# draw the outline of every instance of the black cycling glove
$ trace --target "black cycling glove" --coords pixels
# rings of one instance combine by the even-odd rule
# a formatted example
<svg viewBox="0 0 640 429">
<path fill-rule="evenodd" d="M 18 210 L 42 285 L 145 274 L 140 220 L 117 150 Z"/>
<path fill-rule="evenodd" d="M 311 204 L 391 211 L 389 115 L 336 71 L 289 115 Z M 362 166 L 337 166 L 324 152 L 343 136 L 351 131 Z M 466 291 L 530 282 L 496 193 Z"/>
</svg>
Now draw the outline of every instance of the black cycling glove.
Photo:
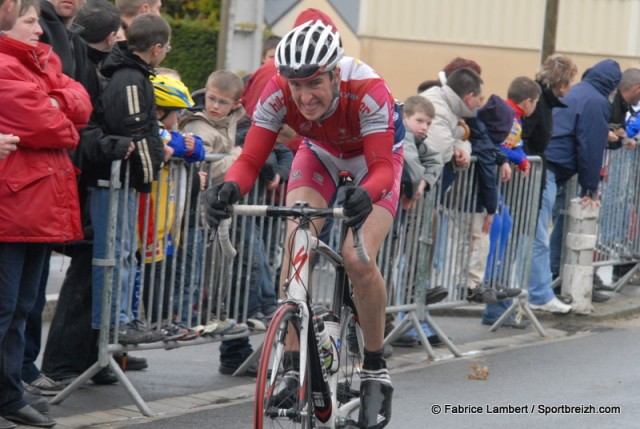
<svg viewBox="0 0 640 429">
<path fill-rule="evenodd" d="M 206 222 L 213 228 L 216 230 L 221 220 L 231 217 L 230 206 L 238 202 L 241 197 L 239 187 L 235 182 L 223 182 L 206 189 L 205 196 Z"/>
<path fill-rule="evenodd" d="M 362 226 L 367 217 L 371 212 L 373 208 L 371 197 L 364 188 L 351 186 L 352 187 L 343 187 L 339 188 L 338 194 L 336 199 L 337 203 L 342 205 L 346 218 L 344 225 L 348 227 L 358 228 Z"/>
</svg>

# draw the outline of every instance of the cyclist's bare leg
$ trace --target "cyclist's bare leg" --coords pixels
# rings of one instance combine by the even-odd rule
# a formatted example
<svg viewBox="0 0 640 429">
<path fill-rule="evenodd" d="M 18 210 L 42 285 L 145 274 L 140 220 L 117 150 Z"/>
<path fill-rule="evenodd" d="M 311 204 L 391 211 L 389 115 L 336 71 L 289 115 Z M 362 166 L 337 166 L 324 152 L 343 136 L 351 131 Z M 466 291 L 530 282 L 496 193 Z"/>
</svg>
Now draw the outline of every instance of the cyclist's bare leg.
<svg viewBox="0 0 640 429">
<path fill-rule="evenodd" d="M 353 247 L 351 234 L 348 235 L 342 250 L 346 270 L 353 287 L 354 297 L 364 338 L 365 348 L 371 351 L 381 350 L 383 346 L 385 317 L 385 311 L 387 300 L 386 286 L 384 280 L 376 263 L 376 256 L 386 237 L 393 223 L 393 218 L 390 212 L 382 207 L 374 205 L 373 210 L 363 225 L 363 233 L 365 246 L 370 259 L 369 264 L 365 265 L 359 260 Z"/>
</svg>

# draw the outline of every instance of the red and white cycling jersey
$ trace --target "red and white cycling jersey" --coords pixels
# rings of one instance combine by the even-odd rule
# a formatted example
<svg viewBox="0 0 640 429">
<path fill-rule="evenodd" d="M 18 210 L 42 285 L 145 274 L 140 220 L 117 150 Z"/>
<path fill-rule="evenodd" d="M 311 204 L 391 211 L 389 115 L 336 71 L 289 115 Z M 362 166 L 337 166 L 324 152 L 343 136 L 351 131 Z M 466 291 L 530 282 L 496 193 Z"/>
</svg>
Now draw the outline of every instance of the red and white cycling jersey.
<svg viewBox="0 0 640 429">
<path fill-rule="evenodd" d="M 309 121 L 299 111 L 293 99 L 286 79 L 274 75 L 263 91 L 253 116 L 253 124 L 246 138 L 243 152 L 224 178 L 238 183 L 243 194 L 249 190 L 273 146 L 277 133 L 285 123 L 300 135 L 337 158 L 349 158 L 364 155 L 368 172 L 368 176 L 362 185 L 370 194 L 374 202 L 382 199 L 393 189 L 395 174 L 393 156 L 401 147 L 402 137 L 394 140 L 394 120 L 398 121 L 398 114 L 394 115 L 394 100 L 385 82 L 370 66 L 351 57 L 344 57 L 340 63 L 340 76 L 339 97 L 335 98 L 330 109 L 319 121 Z"/>
<path fill-rule="evenodd" d="M 336 156 L 348 157 L 362 154 L 363 137 L 375 133 L 394 131 L 393 105 L 394 101 L 385 82 L 370 66 L 351 57 L 344 57 L 340 63 L 340 96 L 334 100 L 334 104 L 320 121 L 309 121 L 299 111 L 291 97 L 291 93 L 286 80 L 277 76 L 273 78 L 265 88 L 254 113 L 253 119 L 256 125 L 277 132 L 285 122 L 302 136 L 307 138 Z"/>
</svg>

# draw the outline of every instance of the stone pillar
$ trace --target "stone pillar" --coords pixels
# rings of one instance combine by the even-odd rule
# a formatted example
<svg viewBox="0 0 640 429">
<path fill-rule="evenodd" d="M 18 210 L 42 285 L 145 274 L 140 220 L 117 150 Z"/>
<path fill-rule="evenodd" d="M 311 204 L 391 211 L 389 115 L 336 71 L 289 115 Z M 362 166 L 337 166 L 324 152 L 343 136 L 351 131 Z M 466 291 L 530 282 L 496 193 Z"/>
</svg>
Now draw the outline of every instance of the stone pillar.
<svg viewBox="0 0 640 429">
<path fill-rule="evenodd" d="M 596 245 L 598 222 L 600 207 L 594 207 L 582 208 L 581 198 L 575 198 L 570 201 L 567 213 L 567 224 L 564 251 L 564 263 L 562 269 L 562 294 L 572 297 L 572 307 L 574 312 L 580 314 L 588 314 L 594 310 L 591 302 L 594 270 L 593 263 L 593 254 Z"/>
</svg>

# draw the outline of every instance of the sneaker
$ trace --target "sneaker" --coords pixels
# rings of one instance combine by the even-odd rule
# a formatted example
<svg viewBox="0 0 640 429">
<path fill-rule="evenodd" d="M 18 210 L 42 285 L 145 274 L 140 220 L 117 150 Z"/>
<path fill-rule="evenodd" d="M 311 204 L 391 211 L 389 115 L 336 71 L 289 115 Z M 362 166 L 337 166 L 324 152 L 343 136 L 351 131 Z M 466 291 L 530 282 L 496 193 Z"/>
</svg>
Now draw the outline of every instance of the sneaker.
<svg viewBox="0 0 640 429">
<path fill-rule="evenodd" d="M 273 390 L 268 402 L 269 407 L 284 409 L 292 408 L 295 404 L 298 396 L 299 378 L 299 372 L 295 370 L 289 370 L 283 374 L 283 376 L 277 385 Z"/>
<path fill-rule="evenodd" d="M 427 289 L 425 301 L 425 305 L 433 304 L 441 301 L 445 299 L 448 295 L 448 291 L 445 287 L 441 286 L 436 286 L 431 288 Z"/>
<path fill-rule="evenodd" d="M 55 381 L 45 375 L 41 373 L 38 378 L 29 384 L 29 386 L 40 390 L 40 394 L 43 396 L 55 396 L 65 388 L 64 384 Z"/>
<path fill-rule="evenodd" d="M 557 298 L 555 297 L 548 302 L 544 304 L 540 305 L 529 303 L 529 306 L 531 309 L 544 311 L 552 313 L 564 314 L 568 313 L 573 309 L 568 305 L 563 303 Z"/>
<path fill-rule="evenodd" d="M 113 355 L 115 360 L 121 368 L 125 371 L 135 371 L 142 370 L 148 368 L 148 364 L 146 358 L 122 353 L 117 353 Z"/>
<path fill-rule="evenodd" d="M 56 425 L 56 421 L 52 420 L 49 416 L 39 412 L 29 405 L 26 405 L 15 411 L 7 413 L 3 413 L 2 417 L 7 420 L 23 425 L 47 428 L 52 427 Z"/>
<path fill-rule="evenodd" d="M 477 286 L 474 288 L 467 288 L 467 301 L 485 304 L 493 304 L 498 302 L 498 299 L 496 295 L 496 291 L 494 289 L 482 286 Z"/>
<path fill-rule="evenodd" d="M 380 429 L 385 427 L 389 422 L 391 418 L 391 412 L 393 388 L 388 376 L 388 371 L 384 369 L 376 371 L 362 370 L 362 380 L 360 386 L 360 392 L 361 404 L 358 422 L 358 427 L 368 429 Z"/>
<path fill-rule="evenodd" d="M 1 417 L 0 418 L 0 429 L 12 429 L 17 428 L 17 425 Z"/>
<path fill-rule="evenodd" d="M 134 320 L 122 325 L 120 325 L 118 335 L 118 343 L 124 345 L 145 343 L 152 342 L 152 333 L 146 328 L 142 322 Z"/>
</svg>

